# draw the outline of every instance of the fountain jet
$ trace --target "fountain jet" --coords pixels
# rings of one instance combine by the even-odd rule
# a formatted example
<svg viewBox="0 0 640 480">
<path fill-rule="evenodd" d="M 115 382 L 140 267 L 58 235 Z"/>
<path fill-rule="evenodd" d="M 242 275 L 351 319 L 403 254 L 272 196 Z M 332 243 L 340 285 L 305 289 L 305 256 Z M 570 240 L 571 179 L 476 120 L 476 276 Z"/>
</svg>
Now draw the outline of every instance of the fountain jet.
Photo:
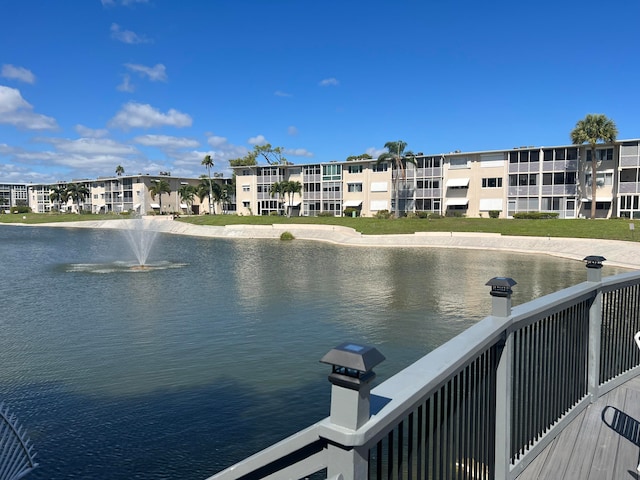
<svg viewBox="0 0 640 480">
<path fill-rule="evenodd" d="M 140 218 L 130 220 L 127 220 L 127 227 L 125 230 L 127 240 L 133 251 L 138 263 L 139 264 L 131 268 L 142 269 L 146 268 L 147 259 L 158 232 L 151 228 L 150 221 Z"/>
</svg>

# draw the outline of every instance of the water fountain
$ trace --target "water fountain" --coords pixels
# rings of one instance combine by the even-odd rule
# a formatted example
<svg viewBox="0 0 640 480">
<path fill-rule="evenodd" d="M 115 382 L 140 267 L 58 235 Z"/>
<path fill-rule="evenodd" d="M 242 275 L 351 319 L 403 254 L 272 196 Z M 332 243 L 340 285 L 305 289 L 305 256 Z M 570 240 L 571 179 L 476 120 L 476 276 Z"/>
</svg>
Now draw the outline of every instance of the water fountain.
<svg viewBox="0 0 640 480">
<path fill-rule="evenodd" d="M 127 228 L 124 230 L 128 242 L 133 251 L 139 264 L 131 266 L 132 269 L 143 270 L 148 268 L 147 261 L 149 254 L 158 232 L 150 227 L 150 221 L 142 218 L 138 218 L 126 221 Z"/>
<path fill-rule="evenodd" d="M 68 264 L 64 267 L 66 271 L 71 272 L 97 273 L 99 274 L 119 272 L 146 272 L 184 267 L 186 264 L 163 260 L 159 261 L 149 262 L 149 257 L 158 234 L 158 230 L 154 228 L 153 219 L 136 218 L 123 220 L 119 228 L 131 249 L 135 257 L 135 261 L 127 261 L 123 260 L 107 263 L 78 263 Z"/>
</svg>

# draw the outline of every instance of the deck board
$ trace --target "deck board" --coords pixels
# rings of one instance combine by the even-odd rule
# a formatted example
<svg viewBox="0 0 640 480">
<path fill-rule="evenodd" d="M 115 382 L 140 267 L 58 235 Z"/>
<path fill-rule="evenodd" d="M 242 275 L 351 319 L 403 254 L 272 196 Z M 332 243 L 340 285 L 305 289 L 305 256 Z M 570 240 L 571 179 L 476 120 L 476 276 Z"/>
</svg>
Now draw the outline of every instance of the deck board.
<svg viewBox="0 0 640 480">
<path fill-rule="evenodd" d="M 517 480 L 538 480 L 555 478 L 566 480 L 598 480 L 617 479 L 640 480 L 640 473 L 636 469 L 640 460 L 640 378 L 636 377 L 603 396 L 574 419 L 554 441 L 533 460 L 517 478 Z"/>
</svg>

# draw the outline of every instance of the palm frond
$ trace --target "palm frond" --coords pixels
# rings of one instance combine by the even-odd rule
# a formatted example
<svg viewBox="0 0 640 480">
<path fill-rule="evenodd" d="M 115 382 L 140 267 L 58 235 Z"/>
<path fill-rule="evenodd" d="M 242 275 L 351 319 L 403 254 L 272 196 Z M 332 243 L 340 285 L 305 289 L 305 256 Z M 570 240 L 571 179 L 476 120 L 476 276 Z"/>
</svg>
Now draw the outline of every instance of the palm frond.
<svg viewBox="0 0 640 480">
<path fill-rule="evenodd" d="M 10 413 L 0 402 L 0 480 L 16 480 L 23 477 L 38 466 L 34 460 L 36 455 L 33 451 L 33 447 L 24 430 L 18 423 L 16 417 Z"/>
</svg>

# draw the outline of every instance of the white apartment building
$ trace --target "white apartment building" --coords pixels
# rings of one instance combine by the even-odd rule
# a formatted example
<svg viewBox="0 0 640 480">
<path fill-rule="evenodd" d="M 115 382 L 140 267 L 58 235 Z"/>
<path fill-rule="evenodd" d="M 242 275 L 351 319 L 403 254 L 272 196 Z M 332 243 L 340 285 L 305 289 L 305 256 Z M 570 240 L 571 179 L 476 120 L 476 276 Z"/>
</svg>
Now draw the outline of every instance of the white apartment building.
<svg viewBox="0 0 640 480">
<path fill-rule="evenodd" d="M 130 212 L 138 214 L 165 214 L 169 213 L 190 214 L 204 214 L 210 212 L 208 194 L 201 200 L 195 195 L 192 205 L 186 203 L 180 198 L 179 189 L 185 185 L 198 186 L 202 180 L 198 178 L 185 178 L 166 175 L 155 175 L 139 174 L 76 180 L 68 182 L 61 181 L 54 184 L 0 184 L 0 197 L 9 199 L 4 201 L 6 210 L 15 205 L 27 205 L 36 213 L 45 213 L 53 211 L 77 212 L 79 206 L 69 198 L 64 204 L 50 199 L 54 188 L 65 187 L 71 183 L 83 185 L 89 193 L 80 203 L 80 210 L 84 212 L 97 213 L 115 213 Z M 171 192 L 152 197 L 149 190 L 159 178 L 168 182 Z M 225 206 L 220 202 L 215 202 L 212 208 L 212 213 L 235 212 L 235 199 L 231 198 Z M 232 183 L 230 179 L 212 178 L 213 182 L 220 185 Z"/>
<path fill-rule="evenodd" d="M 291 207 L 292 215 L 313 216 L 323 212 L 339 215 L 355 210 L 361 216 L 371 216 L 382 210 L 393 210 L 397 187 L 400 212 L 431 212 L 443 215 L 489 216 L 489 212 L 498 212 L 501 218 L 511 218 L 515 213 L 535 211 L 557 213 L 559 218 L 590 217 L 592 195 L 591 152 L 587 145 L 562 145 L 551 147 L 522 147 L 505 150 L 477 151 L 415 156 L 415 164 L 408 163 L 403 175 L 394 164 L 372 160 L 289 165 L 247 166 L 235 167 L 237 210 L 241 215 L 269 215 L 273 212 L 284 214 L 288 209 L 288 198 L 271 195 L 271 186 L 277 181 L 300 181 L 303 191 L 294 197 Z M 599 218 L 621 217 L 640 218 L 640 140 L 634 139 L 599 145 L 596 151 L 597 172 L 596 185 L 596 211 Z"/>
</svg>

